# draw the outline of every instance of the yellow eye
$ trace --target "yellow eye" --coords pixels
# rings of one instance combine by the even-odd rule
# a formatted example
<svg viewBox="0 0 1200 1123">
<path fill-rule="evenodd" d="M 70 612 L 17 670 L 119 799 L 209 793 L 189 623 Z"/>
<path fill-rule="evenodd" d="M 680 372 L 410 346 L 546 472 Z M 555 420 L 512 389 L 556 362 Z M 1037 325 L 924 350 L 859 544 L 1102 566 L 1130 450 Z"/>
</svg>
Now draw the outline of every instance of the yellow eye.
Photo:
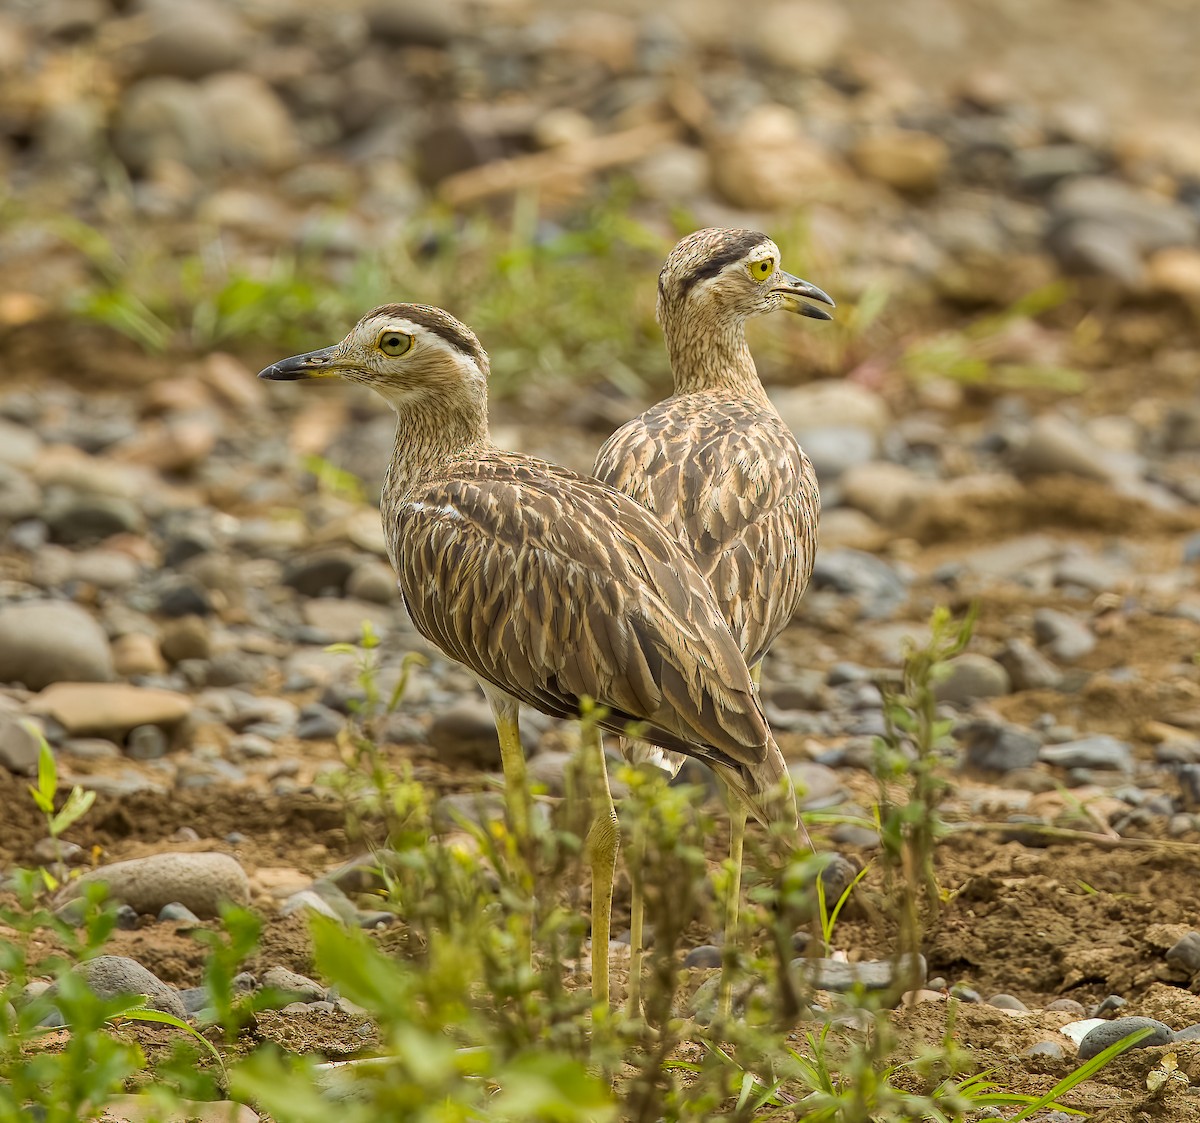
<svg viewBox="0 0 1200 1123">
<path fill-rule="evenodd" d="M 775 261 L 771 258 L 768 258 L 750 263 L 748 267 L 752 279 L 759 282 L 764 281 L 770 277 L 775 269 Z"/>
<path fill-rule="evenodd" d="M 378 343 L 379 349 L 386 355 L 393 357 L 401 356 L 409 350 L 412 344 L 412 336 L 396 331 L 386 331 L 381 334 Z"/>
</svg>

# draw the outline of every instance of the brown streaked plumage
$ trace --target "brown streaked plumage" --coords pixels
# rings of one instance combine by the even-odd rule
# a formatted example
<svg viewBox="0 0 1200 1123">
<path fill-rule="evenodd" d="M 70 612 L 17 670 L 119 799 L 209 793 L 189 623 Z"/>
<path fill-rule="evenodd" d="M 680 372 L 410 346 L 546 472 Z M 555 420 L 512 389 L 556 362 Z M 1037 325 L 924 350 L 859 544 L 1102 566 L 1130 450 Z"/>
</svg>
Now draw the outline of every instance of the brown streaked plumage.
<svg viewBox="0 0 1200 1123">
<path fill-rule="evenodd" d="M 814 565 L 820 502 L 816 478 L 810 462 L 765 393 L 745 339 L 745 320 L 783 307 L 826 320 L 830 315 L 801 298 L 833 303 L 821 290 L 780 270 L 780 251 L 764 234 L 747 230 L 704 229 L 687 236 L 670 254 L 659 277 L 658 317 L 666 338 L 676 392 L 617 430 L 599 451 L 594 474 L 653 511 L 691 553 L 714 591 L 748 665 L 756 666 L 792 616 L 806 588 Z M 749 263 L 770 261 L 772 271 L 761 281 L 750 272 Z"/>
<path fill-rule="evenodd" d="M 711 589 L 685 549 L 644 506 L 600 482 L 546 462 L 498 449 L 490 442 L 487 424 L 487 357 L 469 329 L 439 309 L 399 303 L 369 312 L 340 344 L 268 366 L 259 377 L 291 379 L 339 375 L 377 390 L 399 415 L 395 448 L 380 501 L 388 548 L 410 616 L 425 637 L 479 676 L 496 715 L 512 798 L 524 797 L 516 722 L 518 701 L 561 717 L 577 717 L 586 697 L 605 708 L 602 727 L 622 733 L 630 721 L 645 722 L 664 747 L 701 758 L 714 766 L 762 818 L 796 819 L 784 761 L 770 733 L 743 658 Z M 610 887 L 617 835 L 608 795 L 609 822 L 593 875 L 593 981 L 607 1001 L 607 907 L 597 885 Z M 514 829 L 522 816 L 513 803 Z"/>
<path fill-rule="evenodd" d="M 781 270 L 779 249 L 766 235 L 750 230 L 705 229 L 685 237 L 669 255 L 659 277 L 657 315 L 664 332 L 674 379 L 674 394 L 618 429 L 599 451 L 594 474 L 653 511 L 689 551 L 710 584 L 745 659 L 754 670 L 793 615 L 808 584 L 815 559 L 820 500 L 813 466 L 767 397 L 745 339 L 745 320 L 782 308 L 821 320 L 830 316 L 803 298 L 834 304 L 823 291 Z M 683 758 L 661 742 L 622 744 L 629 759 L 650 761 L 677 773 Z M 740 869 L 741 821 L 735 815 L 730 851 Z M 736 920 L 736 888 L 727 915 L 727 932 Z"/>
</svg>

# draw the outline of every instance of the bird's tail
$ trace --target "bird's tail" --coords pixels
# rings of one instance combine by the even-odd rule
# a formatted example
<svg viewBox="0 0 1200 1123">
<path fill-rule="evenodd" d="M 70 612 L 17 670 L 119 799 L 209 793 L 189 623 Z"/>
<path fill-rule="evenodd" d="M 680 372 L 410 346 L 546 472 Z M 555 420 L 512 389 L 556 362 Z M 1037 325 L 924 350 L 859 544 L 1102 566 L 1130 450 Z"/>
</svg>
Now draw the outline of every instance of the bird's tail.
<svg viewBox="0 0 1200 1123">
<path fill-rule="evenodd" d="M 784 822 L 795 830 L 799 825 L 795 795 L 787 765 L 774 739 L 768 735 L 767 753 L 763 761 L 753 764 L 728 765 L 712 763 L 712 767 L 726 783 L 745 803 L 753 816 L 765 826 L 773 822 Z"/>
</svg>

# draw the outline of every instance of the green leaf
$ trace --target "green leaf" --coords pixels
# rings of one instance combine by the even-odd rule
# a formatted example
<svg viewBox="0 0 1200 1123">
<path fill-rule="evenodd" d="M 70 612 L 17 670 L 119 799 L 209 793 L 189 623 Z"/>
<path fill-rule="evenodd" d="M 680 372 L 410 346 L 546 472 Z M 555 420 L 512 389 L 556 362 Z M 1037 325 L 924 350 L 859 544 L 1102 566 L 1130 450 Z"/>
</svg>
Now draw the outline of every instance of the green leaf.
<svg viewBox="0 0 1200 1123">
<path fill-rule="evenodd" d="M 224 1077 L 225 1069 L 223 1059 L 217 1050 L 197 1029 L 175 1016 L 165 1012 L 142 1006 L 126 1010 L 114 1018 L 115 1021 L 128 1020 L 144 1023 L 164 1024 L 186 1032 L 198 1042 L 212 1057 L 220 1068 Z"/>
<path fill-rule="evenodd" d="M 53 816 L 49 825 L 50 833 L 55 839 L 82 817 L 92 806 L 97 795 L 93 790 L 85 791 L 76 785 L 72 790 L 66 802 L 57 814 Z"/>
<path fill-rule="evenodd" d="M 57 772 L 56 763 L 52 752 L 46 740 L 42 737 L 39 751 L 38 772 L 38 790 L 45 797 L 52 802 L 57 789 Z"/>
</svg>

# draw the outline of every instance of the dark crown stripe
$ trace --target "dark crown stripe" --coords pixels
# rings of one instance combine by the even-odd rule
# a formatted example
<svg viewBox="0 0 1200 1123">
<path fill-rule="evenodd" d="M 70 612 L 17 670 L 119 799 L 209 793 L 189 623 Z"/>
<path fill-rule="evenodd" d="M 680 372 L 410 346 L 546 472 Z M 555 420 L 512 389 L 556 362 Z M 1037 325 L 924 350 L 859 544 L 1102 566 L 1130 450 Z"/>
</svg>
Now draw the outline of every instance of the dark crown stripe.
<svg viewBox="0 0 1200 1123">
<path fill-rule="evenodd" d="M 482 347 L 476 337 L 463 325 L 442 310 L 431 306 L 412 304 L 390 304 L 379 307 L 369 314 L 369 318 L 377 316 L 390 316 L 404 319 L 424 327 L 467 356 L 479 365 L 483 365 Z"/>
<path fill-rule="evenodd" d="M 685 274 L 678 287 L 678 299 L 683 300 L 697 284 L 716 275 L 729 264 L 739 259 L 756 246 L 768 240 L 766 235 L 758 231 L 747 230 L 738 232 L 708 257 L 700 261 L 689 273 Z"/>
</svg>

